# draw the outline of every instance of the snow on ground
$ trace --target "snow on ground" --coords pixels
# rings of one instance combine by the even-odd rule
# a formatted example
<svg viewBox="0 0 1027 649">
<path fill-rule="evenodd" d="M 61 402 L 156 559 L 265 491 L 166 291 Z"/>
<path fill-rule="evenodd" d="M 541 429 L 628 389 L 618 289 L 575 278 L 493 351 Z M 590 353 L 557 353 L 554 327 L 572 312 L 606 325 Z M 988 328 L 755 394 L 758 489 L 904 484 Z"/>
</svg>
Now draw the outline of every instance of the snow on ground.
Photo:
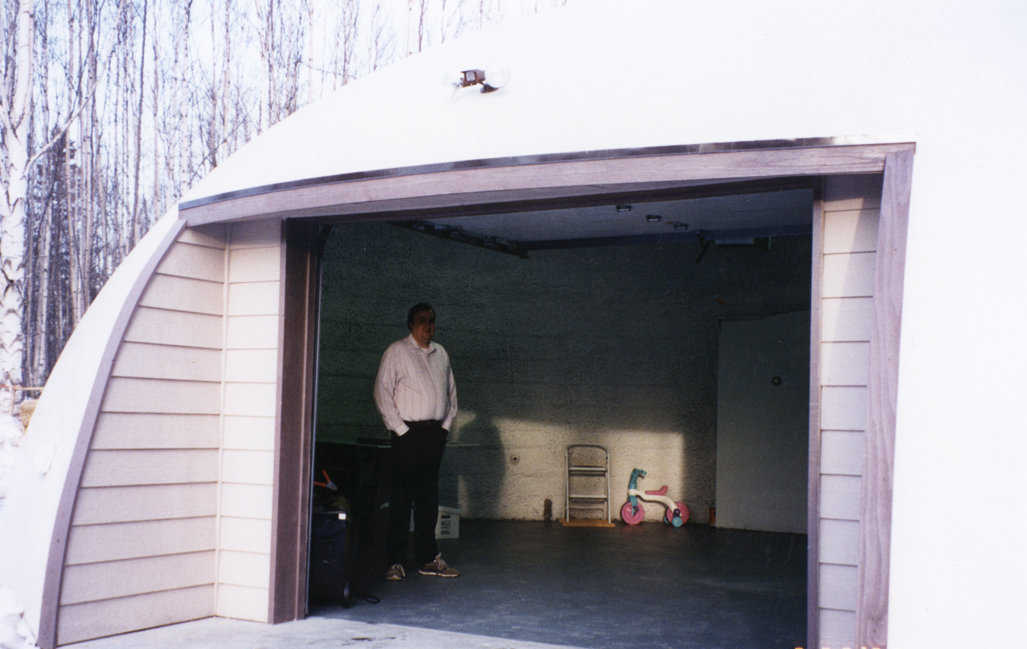
<svg viewBox="0 0 1027 649">
<path fill-rule="evenodd" d="M 5 520 L 7 481 L 12 469 L 21 458 L 23 451 L 21 443 L 24 437 L 24 431 L 20 420 L 3 412 L 0 416 L 0 531 L 0 553 L 7 555 L 18 555 L 22 553 L 19 544 L 21 538 L 15 531 L 19 528 L 15 522 Z M 17 598 L 17 594 L 0 580 L 0 649 L 29 649 L 36 646 L 31 640 L 32 634 L 23 617 L 23 607 Z"/>
</svg>

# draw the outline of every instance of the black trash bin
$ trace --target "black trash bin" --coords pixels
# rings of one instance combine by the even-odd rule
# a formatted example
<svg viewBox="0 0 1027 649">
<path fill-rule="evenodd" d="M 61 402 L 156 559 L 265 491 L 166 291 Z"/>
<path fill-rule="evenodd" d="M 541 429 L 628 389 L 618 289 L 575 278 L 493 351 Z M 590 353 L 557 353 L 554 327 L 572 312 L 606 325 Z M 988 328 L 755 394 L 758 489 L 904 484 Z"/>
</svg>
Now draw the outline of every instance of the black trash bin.
<svg viewBox="0 0 1027 649">
<path fill-rule="evenodd" d="M 331 510 L 327 511 L 315 511 L 312 516 L 310 574 L 310 598 L 313 604 L 340 604 L 347 607 L 353 604 L 353 590 L 351 574 L 351 542 L 349 538 L 349 522 L 347 513 L 343 511 Z"/>
</svg>

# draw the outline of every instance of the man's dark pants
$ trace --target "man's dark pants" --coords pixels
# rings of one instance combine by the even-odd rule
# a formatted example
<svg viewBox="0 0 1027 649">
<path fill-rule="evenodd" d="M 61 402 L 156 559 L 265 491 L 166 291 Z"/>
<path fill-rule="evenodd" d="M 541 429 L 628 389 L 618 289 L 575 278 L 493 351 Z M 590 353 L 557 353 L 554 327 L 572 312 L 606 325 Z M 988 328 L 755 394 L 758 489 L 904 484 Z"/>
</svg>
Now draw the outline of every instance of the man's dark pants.
<svg viewBox="0 0 1027 649">
<path fill-rule="evenodd" d="M 401 436 L 393 433 L 391 437 L 392 487 L 390 505 L 389 564 L 405 564 L 409 533 L 410 511 L 412 505 L 414 514 L 415 557 L 419 566 L 432 561 L 438 552 L 434 533 L 438 514 L 438 489 L 440 465 L 448 434 L 438 421 L 408 421 L 409 431 Z"/>
</svg>

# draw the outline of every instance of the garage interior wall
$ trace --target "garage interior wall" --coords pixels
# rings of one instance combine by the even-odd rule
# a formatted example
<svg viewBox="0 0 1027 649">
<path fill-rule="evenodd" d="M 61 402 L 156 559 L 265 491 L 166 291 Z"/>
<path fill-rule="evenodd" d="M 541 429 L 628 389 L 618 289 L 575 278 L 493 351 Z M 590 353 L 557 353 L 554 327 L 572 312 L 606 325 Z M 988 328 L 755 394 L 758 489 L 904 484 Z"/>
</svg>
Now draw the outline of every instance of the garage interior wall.
<svg viewBox="0 0 1027 649">
<path fill-rule="evenodd" d="M 809 310 L 811 254 L 809 237 L 775 237 L 769 247 L 712 247 L 698 263 L 699 243 L 694 239 L 663 243 L 532 251 L 526 259 L 427 236 L 383 223 L 336 225 L 325 249 L 317 433 L 319 442 L 382 437 L 384 433 L 370 394 L 381 353 L 389 343 L 407 334 L 405 319 L 408 306 L 425 299 L 435 306 L 438 318 L 436 338 L 450 353 L 458 385 L 461 412 L 444 461 L 441 502 L 473 518 L 542 519 L 546 500 L 552 500 L 554 517 L 563 516 L 565 446 L 574 443 L 599 443 L 610 449 L 612 506 L 615 518 L 633 467 L 649 471 L 647 487 L 669 486 L 669 495 L 687 502 L 697 522 L 705 522 L 714 498 L 716 455 L 716 381 L 718 320 Z M 663 514 L 650 507 L 649 518 L 656 521 Z"/>
<path fill-rule="evenodd" d="M 278 399 L 278 354 L 281 314 L 279 293 L 281 237 L 279 221 L 209 226 L 183 230 L 161 260 L 135 308 L 119 346 L 92 437 L 75 506 L 64 565 L 58 615 L 57 642 L 61 644 L 214 615 L 267 621 L 273 452 Z"/>
<path fill-rule="evenodd" d="M 819 422 L 814 422 L 820 433 L 819 469 L 810 484 L 819 499 L 819 530 L 817 579 L 819 591 L 817 618 L 821 647 L 857 646 L 857 617 L 861 481 L 864 472 L 870 340 L 873 328 L 873 293 L 882 179 L 881 175 L 827 177 L 823 189 L 821 283 L 815 290 L 820 306 L 819 357 Z"/>
</svg>

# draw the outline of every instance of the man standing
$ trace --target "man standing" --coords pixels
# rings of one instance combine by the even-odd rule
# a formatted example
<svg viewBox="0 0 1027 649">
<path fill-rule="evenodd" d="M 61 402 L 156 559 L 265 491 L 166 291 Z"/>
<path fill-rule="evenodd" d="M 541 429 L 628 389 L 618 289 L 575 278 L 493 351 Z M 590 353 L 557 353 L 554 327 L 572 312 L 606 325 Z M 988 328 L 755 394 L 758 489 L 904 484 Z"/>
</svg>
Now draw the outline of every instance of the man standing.
<svg viewBox="0 0 1027 649">
<path fill-rule="evenodd" d="M 428 303 L 418 303 L 409 309 L 407 320 L 410 335 L 391 344 L 383 354 L 374 387 L 374 399 L 387 429 L 391 431 L 392 494 L 390 500 L 389 566 L 385 578 L 394 582 L 404 579 L 411 506 L 414 512 L 415 551 L 419 574 L 444 577 L 457 577 L 460 573 L 446 564 L 438 550 L 435 534 L 438 511 L 438 493 L 439 471 L 444 448 L 457 411 L 456 387 L 448 355 L 444 348 L 432 340 L 435 333 L 435 312 Z"/>
</svg>

